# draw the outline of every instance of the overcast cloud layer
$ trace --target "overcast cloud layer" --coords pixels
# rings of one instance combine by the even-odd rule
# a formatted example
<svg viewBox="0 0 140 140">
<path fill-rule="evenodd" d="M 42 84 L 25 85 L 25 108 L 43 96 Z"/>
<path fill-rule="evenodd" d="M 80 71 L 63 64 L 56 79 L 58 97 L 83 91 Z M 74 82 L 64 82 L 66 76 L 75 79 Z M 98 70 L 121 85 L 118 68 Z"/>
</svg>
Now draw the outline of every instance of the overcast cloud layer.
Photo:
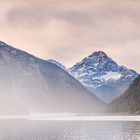
<svg viewBox="0 0 140 140">
<path fill-rule="evenodd" d="M 124 65 L 140 72 L 140 6 L 140 1 L 138 0 L 72 0 L 0 0 L 0 40 L 1 40 L 17 48 L 19 48 L 44 59 L 55 59 L 59 61 L 68 67 L 79 61 L 84 57 L 88 55 L 97 50 L 101 50 L 106 52 L 106 53 L 120 64 Z"/>
</svg>

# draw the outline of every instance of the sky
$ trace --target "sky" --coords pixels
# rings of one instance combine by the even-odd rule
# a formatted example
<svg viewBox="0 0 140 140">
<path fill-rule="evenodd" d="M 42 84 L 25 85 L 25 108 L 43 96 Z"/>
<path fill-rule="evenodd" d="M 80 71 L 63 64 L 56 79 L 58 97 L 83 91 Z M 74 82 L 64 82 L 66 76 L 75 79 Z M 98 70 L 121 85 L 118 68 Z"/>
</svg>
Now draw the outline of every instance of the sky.
<svg viewBox="0 0 140 140">
<path fill-rule="evenodd" d="M 89 55 L 95 51 L 104 51 L 119 64 L 135 70 L 140 73 L 140 0 L 74 0 L 0 0 L 0 40 L 14 47 L 28 52 L 38 57 L 45 59 L 54 59 L 69 67 L 80 61 L 85 57 Z"/>
</svg>

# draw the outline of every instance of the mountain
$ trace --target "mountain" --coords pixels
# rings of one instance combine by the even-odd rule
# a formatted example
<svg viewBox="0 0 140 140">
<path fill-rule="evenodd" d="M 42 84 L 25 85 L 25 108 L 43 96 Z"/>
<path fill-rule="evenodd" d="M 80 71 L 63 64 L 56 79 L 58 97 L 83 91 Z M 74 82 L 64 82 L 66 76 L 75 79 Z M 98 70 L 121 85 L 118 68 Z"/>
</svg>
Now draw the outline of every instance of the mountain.
<svg viewBox="0 0 140 140">
<path fill-rule="evenodd" d="M 119 96 L 132 84 L 134 80 L 138 75 L 138 73 L 134 71 L 123 66 L 118 65 L 116 62 L 109 57 L 103 52 L 102 51 L 98 51 L 93 53 L 89 56 L 85 58 L 80 62 L 76 64 L 68 70 L 70 74 L 74 76 L 77 79 L 90 91 L 96 94 L 96 96 L 97 96 L 103 100 L 108 103 L 110 102 Z"/>
<path fill-rule="evenodd" d="M 59 62 L 55 60 L 51 59 L 47 60 L 47 61 L 52 63 L 58 66 L 66 71 L 67 71 L 67 68 Z"/>
<path fill-rule="evenodd" d="M 13 114 L 38 113 L 36 112 L 45 113 L 65 112 L 72 113 L 77 113 L 92 112 L 92 113 L 101 111 L 101 109 L 105 104 L 101 101 L 93 94 L 88 91 L 83 85 L 74 78 L 67 72 L 60 67 L 53 63 L 38 58 L 23 51 L 14 48 L 0 41 L 0 88 L 0 100 L 1 104 L 0 109 L 0 114 Z"/>
<path fill-rule="evenodd" d="M 138 76 L 131 86 L 128 89 L 125 93 L 113 101 L 109 104 L 109 108 L 110 112 L 115 113 L 119 113 L 140 114 L 140 76 Z"/>
</svg>

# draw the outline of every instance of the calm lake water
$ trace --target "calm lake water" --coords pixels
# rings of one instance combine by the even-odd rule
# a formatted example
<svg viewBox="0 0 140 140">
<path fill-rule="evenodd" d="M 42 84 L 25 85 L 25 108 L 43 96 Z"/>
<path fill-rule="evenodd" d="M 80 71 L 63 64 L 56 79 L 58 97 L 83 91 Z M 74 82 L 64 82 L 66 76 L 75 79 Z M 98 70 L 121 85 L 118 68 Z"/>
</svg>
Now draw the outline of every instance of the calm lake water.
<svg viewBox="0 0 140 140">
<path fill-rule="evenodd" d="M 73 121 L 50 121 L 24 120 L 20 120 L 22 119 L 16 120 L 17 119 L 13 120 L 0 120 L 0 140 L 140 140 L 140 122 L 121 122 L 101 121 L 77 121 L 79 122 Z"/>
</svg>

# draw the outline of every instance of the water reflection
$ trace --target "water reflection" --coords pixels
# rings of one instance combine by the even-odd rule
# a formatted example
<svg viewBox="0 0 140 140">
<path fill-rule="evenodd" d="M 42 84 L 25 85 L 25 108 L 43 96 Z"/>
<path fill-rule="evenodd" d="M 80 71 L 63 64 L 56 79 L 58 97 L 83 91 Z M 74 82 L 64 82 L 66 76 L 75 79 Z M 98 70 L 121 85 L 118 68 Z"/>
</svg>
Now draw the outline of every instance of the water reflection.
<svg viewBox="0 0 140 140">
<path fill-rule="evenodd" d="M 1 120 L 0 123 L 0 140 L 140 140 L 140 122 L 103 122 L 88 121 L 90 122 L 84 121 L 79 122 L 65 121 L 37 121 L 17 120 Z"/>
</svg>

